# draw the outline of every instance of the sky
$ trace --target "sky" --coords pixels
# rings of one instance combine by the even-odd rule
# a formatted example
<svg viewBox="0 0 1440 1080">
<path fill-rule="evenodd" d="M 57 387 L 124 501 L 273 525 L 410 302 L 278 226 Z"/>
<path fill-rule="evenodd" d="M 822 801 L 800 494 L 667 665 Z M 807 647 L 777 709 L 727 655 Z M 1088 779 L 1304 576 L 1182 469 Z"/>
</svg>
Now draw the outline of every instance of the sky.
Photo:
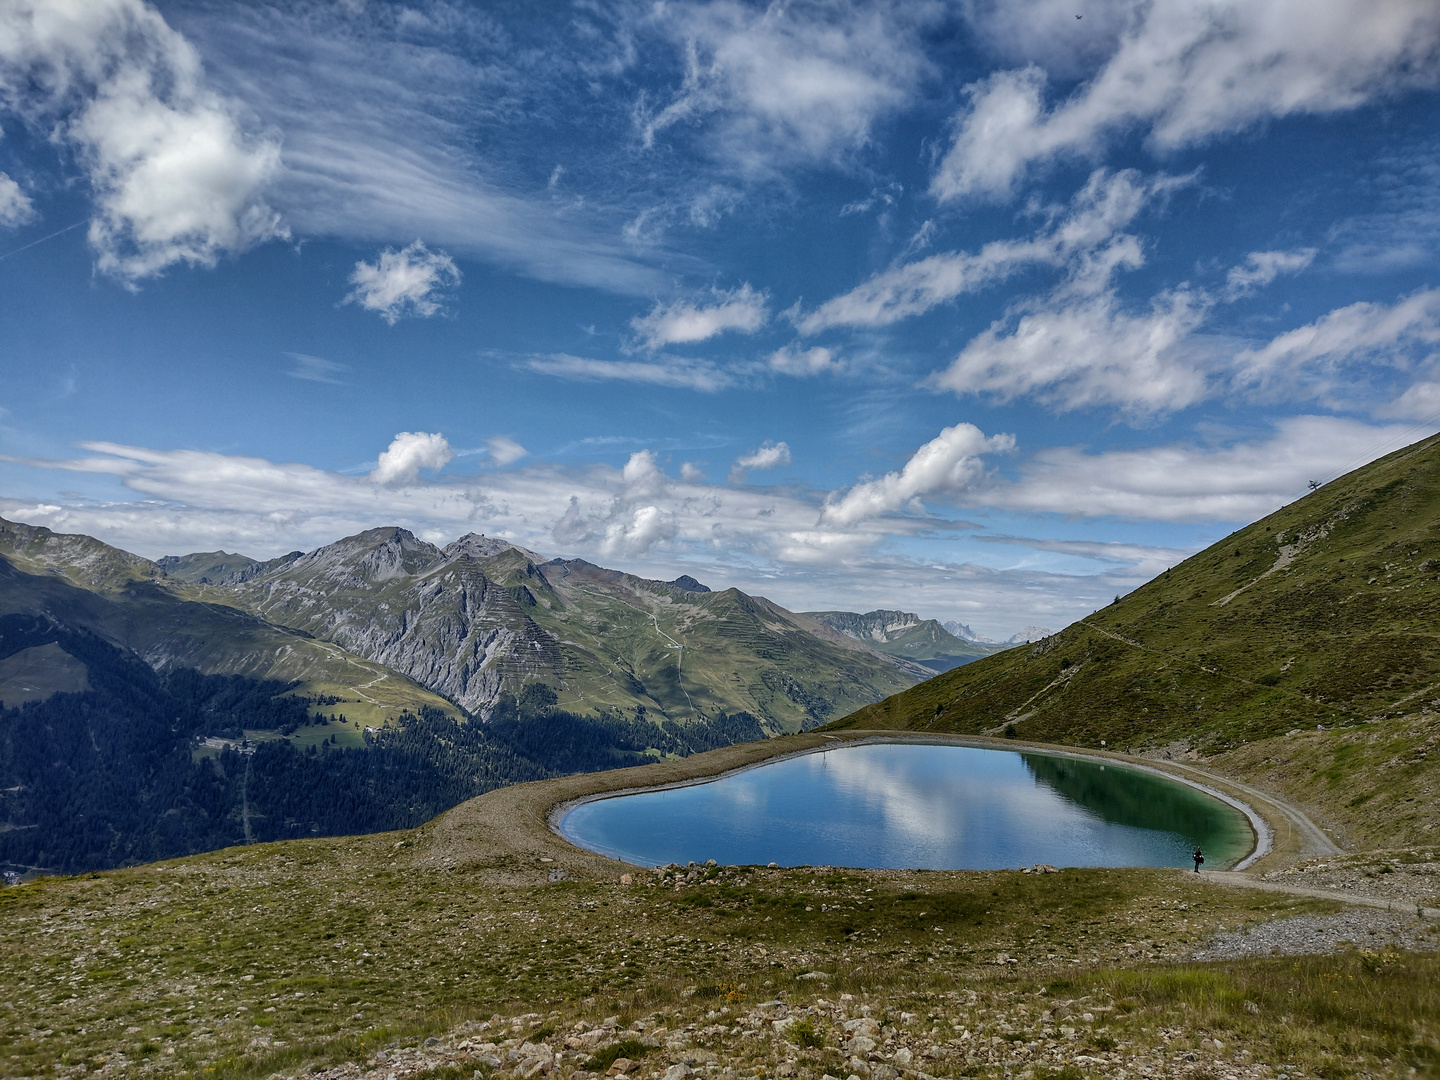
<svg viewBox="0 0 1440 1080">
<path fill-rule="evenodd" d="M 442 544 L 470 531 L 652 577 L 738 587 L 798 610 L 900 608 L 997 637 L 1066 625 L 1308 489 L 1440 429 L 1440 12 L 1433 0 L 931 0 L 864 3 L 641 2 L 459 3 L 10 0 L 0 6 L 0 517 L 98 538 L 149 557 L 219 549 L 265 558 L 389 524 Z"/>
</svg>

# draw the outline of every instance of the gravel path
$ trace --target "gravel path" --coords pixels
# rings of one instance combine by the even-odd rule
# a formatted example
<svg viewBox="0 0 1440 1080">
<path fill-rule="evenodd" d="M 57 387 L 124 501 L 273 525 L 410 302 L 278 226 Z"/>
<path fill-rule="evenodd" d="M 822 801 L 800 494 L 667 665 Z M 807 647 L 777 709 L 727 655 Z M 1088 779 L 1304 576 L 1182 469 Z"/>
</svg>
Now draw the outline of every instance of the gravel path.
<svg viewBox="0 0 1440 1080">
<path fill-rule="evenodd" d="M 1230 959 L 1249 956 L 1324 954 L 1350 947 L 1366 949 L 1395 948 L 1411 951 L 1432 951 L 1440 946 L 1440 926 L 1435 921 L 1381 910 L 1358 908 L 1328 916 L 1301 916 L 1260 925 L 1246 930 L 1218 934 L 1209 945 L 1193 954 L 1196 960 Z"/>
</svg>

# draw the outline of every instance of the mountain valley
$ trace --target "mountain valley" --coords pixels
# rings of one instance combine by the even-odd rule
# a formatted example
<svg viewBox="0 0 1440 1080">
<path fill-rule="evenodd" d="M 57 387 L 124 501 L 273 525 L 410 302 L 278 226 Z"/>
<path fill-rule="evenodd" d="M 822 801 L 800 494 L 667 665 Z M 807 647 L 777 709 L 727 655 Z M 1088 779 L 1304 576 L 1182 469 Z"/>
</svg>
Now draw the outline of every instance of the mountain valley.
<svg viewBox="0 0 1440 1080">
<path fill-rule="evenodd" d="M 254 840 L 415 826 L 457 802 L 505 784 L 688 754 L 816 726 L 931 675 L 934 649 L 860 640 L 821 621 L 731 589 L 716 592 L 690 577 L 654 582 L 578 560 L 549 560 L 503 541 L 470 534 L 441 549 L 399 528 L 377 528 L 317 549 L 262 561 L 220 551 L 148 561 L 88 538 L 0 521 L 0 790 L 0 863 L 20 875 L 125 864 Z"/>
</svg>

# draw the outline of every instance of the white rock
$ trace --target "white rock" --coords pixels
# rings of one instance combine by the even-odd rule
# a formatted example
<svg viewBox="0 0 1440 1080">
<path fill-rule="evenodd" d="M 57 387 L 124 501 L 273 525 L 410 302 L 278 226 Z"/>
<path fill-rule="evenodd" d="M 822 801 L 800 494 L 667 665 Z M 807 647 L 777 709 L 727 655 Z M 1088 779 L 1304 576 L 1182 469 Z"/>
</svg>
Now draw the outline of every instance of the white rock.
<svg viewBox="0 0 1440 1080">
<path fill-rule="evenodd" d="M 848 1041 L 847 1048 L 852 1055 L 863 1056 L 874 1050 L 876 1043 L 874 1039 L 864 1035 L 856 1035 Z"/>
</svg>

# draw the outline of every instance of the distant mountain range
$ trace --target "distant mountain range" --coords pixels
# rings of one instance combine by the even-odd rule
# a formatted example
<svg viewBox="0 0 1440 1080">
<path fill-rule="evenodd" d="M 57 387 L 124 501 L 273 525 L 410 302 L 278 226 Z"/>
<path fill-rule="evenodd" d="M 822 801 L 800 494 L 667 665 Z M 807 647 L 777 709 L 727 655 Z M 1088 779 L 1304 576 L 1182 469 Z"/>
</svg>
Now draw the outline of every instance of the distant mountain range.
<svg viewBox="0 0 1440 1080">
<path fill-rule="evenodd" d="M 964 641 L 979 644 L 997 645 L 1004 647 L 1025 643 L 1047 637 L 1053 633 L 1052 629 L 1036 626 L 1028 626 L 1004 642 L 998 642 L 991 638 L 978 634 L 967 625 L 954 621 L 947 621 L 941 624 L 945 631 Z"/>
<path fill-rule="evenodd" d="M 937 673 L 950 670 L 1006 647 L 997 643 L 958 636 L 949 627 L 969 630 L 954 623 L 943 624 L 908 612 L 881 609 L 862 614 L 839 611 L 806 612 L 808 616 L 855 640 L 863 642 L 887 654 L 918 662 Z"/>
<path fill-rule="evenodd" d="M 471 534 L 441 548 L 396 527 L 373 529 L 312 551 L 262 561 L 222 551 L 173 556 L 152 562 L 88 538 L 0 521 L 0 574 L 6 575 L 0 613 L 42 614 L 131 650 L 158 672 L 177 668 L 295 682 L 296 692 L 331 701 L 334 710 L 371 726 L 425 706 L 486 717 L 505 693 L 517 694 L 530 681 L 551 686 L 561 708 L 580 713 L 645 711 L 680 721 L 749 712 L 771 733 L 801 730 L 842 715 L 934 674 L 943 638 L 956 656 L 973 654 L 936 626 L 909 645 L 836 630 L 832 625 L 733 589 L 713 591 L 688 575 L 669 582 L 647 580 L 578 560 L 547 559 L 502 540 Z M 30 655 L 24 678 L 64 686 L 74 664 Z M 0 700 L 17 701 L 14 678 L 0 681 Z"/>
</svg>

